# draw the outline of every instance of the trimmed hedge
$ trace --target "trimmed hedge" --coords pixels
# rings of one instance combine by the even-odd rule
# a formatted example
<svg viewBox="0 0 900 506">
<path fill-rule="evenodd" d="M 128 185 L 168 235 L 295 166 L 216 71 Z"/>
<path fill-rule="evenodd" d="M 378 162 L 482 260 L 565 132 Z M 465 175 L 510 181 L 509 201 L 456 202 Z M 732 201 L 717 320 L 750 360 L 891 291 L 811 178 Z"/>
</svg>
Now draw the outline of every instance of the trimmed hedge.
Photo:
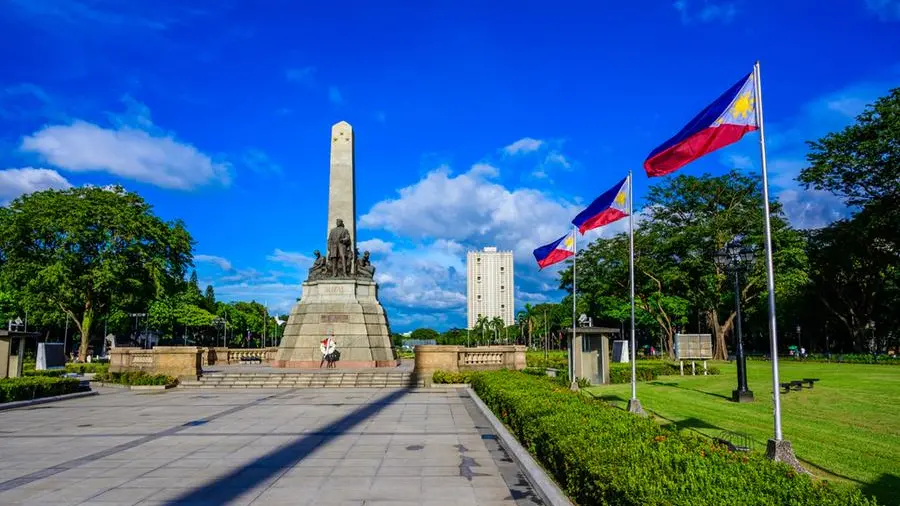
<svg viewBox="0 0 900 506">
<path fill-rule="evenodd" d="M 781 463 L 770 461 L 757 452 L 733 453 L 694 434 L 669 430 L 652 421 L 586 398 L 548 381 L 509 371 L 476 374 L 472 379 L 472 386 L 482 400 L 506 425 L 515 436 L 555 479 L 576 504 L 655 505 L 739 504 L 754 505 L 790 504 L 797 506 L 837 506 L 876 505 L 875 501 L 850 486 L 814 480 Z"/>
<path fill-rule="evenodd" d="M 834 353 L 829 356 L 822 354 L 810 354 L 802 358 L 795 356 L 783 355 L 779 354 L 779 360 L 786 361 L 795 361 L 825 363 L 871 364 L 884 365 L 900 365 L 900 356 L 891 356 L 884 354 L 877 355 L 867 354 L 840 354 Z M 754 355 L 746 357 L 748 360 L 761 361 L 769 361 L 768 357 Z"/>
<path fill-rule="evenodd" d="M 82 374 L 89 373 L 104 373 L 108 372 L 109 366 L 108 362 L 94 362 L 90 363 L 67 363 L 65 366 L 66 372 Z"/>
<path fill-rule="evenodd" d="M 80 381 L 72 378 L 63 378 L 41 377 L 8 378 L 0 379 L 0 403 L 36 399 L 73 393 L 79 391 Z"/>
<path fill-rule="evenodd" d="M 65 370 L 23 370 L 23 377 L 61 377 L 68 372 Z"/>
<path fill-rule="evenodd" d="M 438 370 L 433 373 L 432 382 L 436 384 L 467 384 L 471 382 L 471 377 L 476 373 L 468 372 L 451 372 Z"/>
<path fill-rule="evenodd" d="M 177 383 L 177 379 L 170 376 L 160 374 L 156 375 L 148 374 L 142 371 L 127 371 L 129 372 L 99 373 L 94 377 L 94 381 L 127 385 L 169 385 Z"/>
</svg>

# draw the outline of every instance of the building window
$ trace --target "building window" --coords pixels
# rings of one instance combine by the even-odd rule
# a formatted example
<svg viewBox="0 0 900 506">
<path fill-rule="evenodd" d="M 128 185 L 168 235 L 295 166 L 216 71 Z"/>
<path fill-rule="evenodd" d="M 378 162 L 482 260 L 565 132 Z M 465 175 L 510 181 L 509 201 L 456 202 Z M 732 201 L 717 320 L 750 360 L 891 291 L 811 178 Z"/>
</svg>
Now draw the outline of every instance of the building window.
<svg viewBox="0 0 900 506">
<path fill-rule="evenodd" d="M 501 290 L 505 290 L 505 286 L 503 285 L 500 286 Z"/>
<path fill-rule="evenodd" d="M 504 271 L 504 267 L 501 266 L 500 269 L 501 273 L 502 272 Z"/>
<path fill-rule="evenodd" d="M 504 306 L 506 305 L 502 304 L 500 305 L 501 309 L 506 307 Z"/>
<path fill-rule="evenodd" d="M 476 280 L 479 281 L 481 280 L 481 276 L 477 276 Z"/>
<path fill-rule="evenodd" d="M 477 295 L 477 299 L 480 300 L 481 299 L 481 295 Z"/>
</svg>

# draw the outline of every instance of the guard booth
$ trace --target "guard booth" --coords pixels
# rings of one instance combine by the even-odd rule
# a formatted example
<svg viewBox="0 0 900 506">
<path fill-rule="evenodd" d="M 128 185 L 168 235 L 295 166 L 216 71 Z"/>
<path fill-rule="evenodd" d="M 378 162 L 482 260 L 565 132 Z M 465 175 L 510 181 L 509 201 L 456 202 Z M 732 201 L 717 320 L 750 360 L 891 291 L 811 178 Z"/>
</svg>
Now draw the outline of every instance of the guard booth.
<svg viewBox="0 0 900 506">
<path fill-rule="evenodd" d="M 39 332 L 23 332 L 7 330 L 0 330 L 0 378 L 12 378 L 22 376 L 22 371 L 26 339 L 37 339 L 41 336 Z"/>
<path fill-rule="evenodd" d="M 620 329 L 600 327 L 577 327 L 573 336 L 573 329 L 567 329 L 569 345 L 569 369 L 574 372 L 574 378 L 582 378 L 588 380 L 590 384 L 609 384 L 610 366 L 610 339 L 619 335 Z"/>
<path fill-rule="evenodd" d="M 691 366 L 691 373 L 696 375 L 696 361 L 702 361 L 703 370 L 703 374 L 707 375 L 707 361 L 713 358 L 711 334 L 676 334 L 674 340 L 674 349 L 676 357 L 679 362 L 681 375 L 684 375 L 684 365 L 685 361 L 689 361 Z"/>
</svg>

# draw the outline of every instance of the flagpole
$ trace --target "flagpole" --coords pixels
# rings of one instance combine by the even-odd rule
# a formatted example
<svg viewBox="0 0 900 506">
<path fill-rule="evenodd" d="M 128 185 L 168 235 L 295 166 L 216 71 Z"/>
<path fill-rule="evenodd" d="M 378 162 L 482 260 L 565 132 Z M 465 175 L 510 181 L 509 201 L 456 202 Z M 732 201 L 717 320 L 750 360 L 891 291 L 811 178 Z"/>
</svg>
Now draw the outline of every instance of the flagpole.
<svg viewBox="0 0 900 506">
<path fill-rule="evenodd" d="M 577 311 L 576 298 L 577 294 L 576 285 L 577 242 L 577 227 L 573 224 L 573 248 L 574 252 L 573 259 L 573 331 L 571 339 L 569 341 L 569 351 L 568 355 L 569 371 L 569 380 L 570 386 L 574 381 L 574 356 L 575 352 L 574 347 L 574 339 L 576 334 Z"/>
<path fill-rule="evenodd" d="M 643 415 L 645 414 L 636 395 L 636 349 L 635 326 L 635 288 L 634 265 L 634 235 L 633 186 L 632 173 L 630 170 L 628 176 L 629 207 L 628 211 L 629 217 L 629 249 L 630 263 L 629 261 L 631 325 L 630 333 L 631 361 L 631 399 L 629 400 L 628 407 L 629 412 L 635 413 Z"/>
<path fill-rule="evenodd" d="M 754 65 L 753 72 L 756 99 L 755 110 L 759 127 L 764 219 L 764 231 L 766 262 L 766 276 L 768 295 L 769 326 L 770 338 L 774 411 L 774 439 L 768 441 L 767 450 L 767 456 L 771 459 L 787 462 L 796 468 L 802 469 L 794 456 L 790 442 L 783 440 L 781 420 L 780 385 L 779 379 L 777 333 L 774 278 L 772 251 L 770 209 L 768 187 L 767 164 L 760 71 L 760 65 L 758 60 Z"/>
</svg>

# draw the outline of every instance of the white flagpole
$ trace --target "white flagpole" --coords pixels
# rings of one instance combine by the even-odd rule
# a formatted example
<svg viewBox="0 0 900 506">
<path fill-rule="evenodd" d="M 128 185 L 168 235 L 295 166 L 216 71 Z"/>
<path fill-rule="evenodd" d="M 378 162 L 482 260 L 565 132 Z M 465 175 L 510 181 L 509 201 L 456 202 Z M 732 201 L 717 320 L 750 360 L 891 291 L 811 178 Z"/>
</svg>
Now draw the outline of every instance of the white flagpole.
<svg viewBox="0 0 900 506">
<path fill-rule="evenodd" d="M 629 217 L 629 243 L 630 263 L 629 263 L 631 319 L 630 341 L 631 353 L 631 398 L 628 404 L 628 408 L 629 412 L 635 413 L 643 415 L 644 412 L 636 395 L 636 349 L 635 326 L 635 298 L 634 263 L 634 238 L 633 185 L 632 172 L 629 171 L 628 179 L 629 205 L 628 211 Z"/>
<path fill-rule="evenodd" d="M 781 460 L 778 449 L 783 438 L 782 433 L 778 357 L 775 294 L 771 234 L 766 152 L 759 61 L 754 64 L 753 75 L 756 99 L 755 109 L 757 122 L 759 126 L 763 199 L 767 285 L 768 295 L 769 325 L 771 354 L 774 407 L 774 445 L 770 444 L 767 452 L 771 458 Z M 787 450 L 790 451 L 788 442 Z"/>
<path fill-rule="evenodd" d="M 569 371 L 569 383 L 574 382 L 574 356 L 575 352 L 574 347 L 574 339 L 576 334 L 577 311 L 576 298 L 577 294 L 576 285 L 577 242 L 577 236 L 578 234 L 577 227 L 573 224 L 573 249 L 574 253 L 573 258 L 573 331 L 571 339 L 569 341 L 569 351 L 568 355 Z"/>
</svg>

